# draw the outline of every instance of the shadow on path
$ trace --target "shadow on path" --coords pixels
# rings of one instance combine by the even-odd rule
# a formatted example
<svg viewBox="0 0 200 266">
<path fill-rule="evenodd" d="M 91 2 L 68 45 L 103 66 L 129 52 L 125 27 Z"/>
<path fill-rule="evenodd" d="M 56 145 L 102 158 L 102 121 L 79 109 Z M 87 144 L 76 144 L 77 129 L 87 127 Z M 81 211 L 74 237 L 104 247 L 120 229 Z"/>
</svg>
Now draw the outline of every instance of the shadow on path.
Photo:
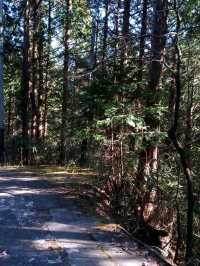
<svg viewBox="0 0 200 266">
<path fill-rule="evenodd" d="M 131 254 L 123 250 L 113 242 L 113 238 L 112 233 L 106 232 L 96 231 L 95 236 L 91 232 L 98 224 L 98 220 L 82 213 L 75 203 L 75 198 L 64 190 L 61 184 L 50 182 L 46 177 L 33 173 L 29 172 L 6 170 L 0 170 L 0 266 L 44 266 L 48 265 L 63 266 L 124 266 L 161 265 L 156 262 L 146 253 L 138 249 L 137 245 L 134 246 L 135 252 Z"/>
</svg>

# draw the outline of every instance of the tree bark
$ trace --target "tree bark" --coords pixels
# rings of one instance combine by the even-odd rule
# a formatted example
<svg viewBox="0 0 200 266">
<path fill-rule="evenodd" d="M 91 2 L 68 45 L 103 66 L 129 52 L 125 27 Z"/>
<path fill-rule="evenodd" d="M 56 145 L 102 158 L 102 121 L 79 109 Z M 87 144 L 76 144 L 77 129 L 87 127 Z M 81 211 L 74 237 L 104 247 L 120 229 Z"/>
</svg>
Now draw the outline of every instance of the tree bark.
<svg viewBox="0 0 200 266">
<path fill-rule="evenodd" d="M 94 59 L 94 64 L 96 67 L 97 63 L 97 59 L 98 51 L 99 45 L 98 47 L 99 37 L 99 32 L 100 16 L 100 9 L 98 4 L 97 3 L 96 10 L 96 33 L 95 44 Z"/>
<path fill-rule="evenodd" d="M 175 95 L 175 103 L 174 118 L 174 122 L 168 133 L 169 137 L 174 145 L 179 155 L 185 177 L 187 184 L 187 227 L 186 242 L 186 246 L 185 259 L 186 263 L 189 262 L 193 255 L 193 220 L 194 204 L 193 187 L 190 158 L 190 154 L 188 149 L 183 147 L 179 141 L 177 136 L 177 132 L 179 124 L 180 116 L 181 94 L 182 93 L 181 76 L 181 53 L 179 45 L 179 34 L 181 25 L 181 21 L 179 12 L 179 8 L 176 0 L 174 0 L 174 9 L 176 13 L 176 35 L 175 42 L 176 62 L 175 81 L 176 88 Z M 188 122 L 187 125 L 186 132 L 190 132 L 190 123 L 188 128 Z"/>
<path fill-rule="evenodd" d="M 66 15 L 64 29 L 64 56 L 63 77 L 63 83 L 62 104 L 62 116 L 61 118 L 62 122 L 61 126 L 60 145 L 60 164 L 64 164 L 66 157 L 66 144 L 67 116 L 67 106 L 69 102 L 69 91 L 68 84 L 69 78 L 68 80 L 69 64 L 69 40 L 70 26 L 71 20 L 72 4 L 71 0 L 65 0 Z"/>
<path fill-rule="evenodd" d="M 163 64 L 165 43 L 166 43 L 167 22 L 168 10 L 168 1 L 164 0 L 156 0 L 154 6 L 154 16 L 152 29 L 151 50 L 151 61 L 149 69 L 149 75 L 148 90 L 151 92 L 152 96 L 147 99 L 146 103 L 148 107 L 156 107 L 159 101 L 158 93 L 160 89 L 160 83 L 162 76 Z M 139 163 L 139 175 L 141 179 L 144 179 L 144 175 L 149 176 L 151 172 L 156 172 L 157 168 L 158 153 L 159 151 L 157 145 L 153 145 L 149 144 L 149 147 L 145 151 L 141 153 Z M 147 124 L 151 130 L 155 131 L 159 131 L 160 123 L 159 119 L 151 118 L 153 116 L 147 115 L 145 119 Z"/>
<path fill-rule="evenodd" d="M 0 39 L 0 163 L 4 163 L 4 153 L 5 151 L 4 142 L 5 122 L 5 117 L 4 102 L 3 83 L 3 2 L 4 1 L 0 0 Z"/>
<path fill-rule="evenodd" d="M 120 14 L 121 0 L 118 0 L 116 4 L 115 19 L 115 36 L 114 51 L 114 66 L 116 69 L 117 63 L 118 50 L 119 46 L 118 48 L 119 44 L 119 24 Z"/>
<path fill-rule="evenodd" d="M 7 134 L 9 137 L 12 133 L 12 112 L 13 98 L 12 91 L 12 87 L 10 87 L 10 91 L 8 95 L 8 105 L 7 120 Z"/>
<path fill-rule="evenodd" d="M 42 21 L 41 13 L 40 16 L 39 21 L 40 19 L 39 31 L 38 50 L 38 68 L 39 82 L 38 86 L 37 103 L 37 109 L 36 128 L 36 136 L 37 140 L 39 140 L 41 136 L 41 120 L 42 114 L 41 116 L 43 100 L 42 99 L 44 86 L 43 63 L 43 45 L 44 38 L 43 33 L 44 35 Z"/>
<path fill-rule="evenodd" d="M 92 23 L 91 28 L 92 28 L 91 35 L 90 50 L 90 59 L 91 69 L 93 69 L 96 63 L 95 60 L 95 49 L 96 33 L 96 29 L 97 25 L 96 18 L 96 14 L 93 14 L 91 10 L 92 16 L 92 20 L 91 25 Z M 92 7 L 89 8 L 92 9 Z"/>
<path fill-rule="evenodd" d="M 141 29 L 140 38 L 139 53 L 138 72 L 138 76 L 137 78 L 139 84 L 141 81 L 142 81 L 143 75 L 143 73 L 144 57 L 145 45 L 147 29 L 147 12 L 148 0 L 143 0 L 142 9 L 142 16 Z M 139 85 L 140 88 L 140 84 Z"/>
<path fill-rule="evenodd" d="M 4 1 L 0 0 L 0 39 L 0 163 L 3 163 L 5 159 L 4 156 L 5 149 L 4 142 L 5 123 L 5 115 L 4 102 L 3 83 L 3 2 Z"/>
<path fill-rule="evenodd" d="M 31 126 L 31 137 L 34 138 L 36 134 L 36 125 L 37 107 L 36 100 L 37 80 L 37 62 L 38 52 L 37 48 L 38 36 L 38 10 L 36 1 L 33 1 L 32 3 L 31 1 L 32 21 L 32 29 L 31 36 L 32 34 L 31 47 L 32 52 L 31 59 L 31 77 L 30 96 L 30 100 L 32 113 Z"/>
<path fill-rule="evenodd" d="M 127 57 L 128 48 L 128 44 L 130 36 L 129 37 L 130 20 L 130 14 L 131 0 L 125 0 L 124 3 L 124 12 L 123 17 L 122 34 L 122 39 L 121 62 L 121 68 L 123 71 L 124 67 L 124 64 Z"/>
<path fill-rule="evenodd" d="M 109 12 L 109 8 L 110 0 L 105 0 L 105 13 L 104 22 L 103 35 L 103 39 L 102 56 L 102 70 L 105 66 L 105 60 L 107 52 L 107 44 L 108 30 L 108 26 Z"/>
<path fill-rule="evenodd" d="M 23 59 L 22 60 L 22 69 L 21 90 L 21 111 L 22 131 L 23 144 L 22 147 L 22 159 L 24 164 L 28 164 L 28 157 L 29 153 L 28 148 L 28 110 L 29 82 L 30 78 L 29 67 L 30 69 L 29 60 L 29 50 L 30 46 L 29 33 L 29 26 L 30 28 L 29 21 L 29 14 L 30 8 L 28 3 L 26 3 L 26 5 L 24 15 L 24 25 L 23 42 L 23 46 L 22 55 Z"/>
<path fill-rule="evenodd" d="M 48 102 L 49 84 L 49 77 L 50 59 L 51 44 L 52 26 L 52 20 L 51 16 L 52 10 L 52 2 L 53 1 L 49 0 L 48 5 L 48 36 L 47 47 L 46 64 L 45 82 L 44 102 L 44 112 L 42 122 L 42 134 L 43 138 L 46 136 L 47 132 L 47 125 L 48 107 Z"/>
<path fill-rule="evenodd" d="M 152 26 L 151 49 L 151 62 L 149 68 L 149 76 L 148 89 L 151 94 L 151 99 L 149 96 L 146 101 L 146 105 L 148 108 L 155 107 L 159 102 L 158 93 L 160 89 L 160 83 L 162 76 L 164 53 L 165 46 L 166 40 L 167 24 L 168 8 L 168 1 L 164 0 L 155 0 L 153 7 L 153 22 Z M 158 158 L 159 150 L 158 145 L 149 143 L 144 139 L 143 141 L 147 148 L 139 154 L 138 174 L 137 172 L 138 185 L 140 188 L 145 180 L 145 178 L 156 173 L 158 166 Z M 138 224 L 142 226 L 144 225 L 144 211 L 146 207 L 146 204 L 151 196 L 151 194 L 148 190 L 148 192 L 141 193 L 145 195 L 138 195 L 140 204 L 140 209 L 138 212 Z M 160 120 L 147 114 L 145 118 L 146 125 L 148 126 L 151 131 L 159 132 L 160 124 Z M 149 217 L 145 217 L 146 221 L 152 214 L 153 210 L 148 213 Z"/>
</svg>

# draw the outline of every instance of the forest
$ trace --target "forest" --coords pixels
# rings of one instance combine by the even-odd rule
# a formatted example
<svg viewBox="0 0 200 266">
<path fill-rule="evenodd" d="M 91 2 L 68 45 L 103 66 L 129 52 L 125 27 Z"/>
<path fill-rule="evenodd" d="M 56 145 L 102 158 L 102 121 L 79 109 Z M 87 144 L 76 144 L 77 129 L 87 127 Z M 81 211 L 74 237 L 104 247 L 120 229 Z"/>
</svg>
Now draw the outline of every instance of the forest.
<svg viewBox="0 0 200 266">
<path fill-rule="evenodd" d="M 92 169 L 96 174 L 95 185 L 104 207 L 118 223 L 136 237 L 163 250 L 176 265 L 200 265 L 200 79 L 200 0 L 5 0 L 0 0 L 0 164 L 13 165 L 57 165 Z"/>
</svg>

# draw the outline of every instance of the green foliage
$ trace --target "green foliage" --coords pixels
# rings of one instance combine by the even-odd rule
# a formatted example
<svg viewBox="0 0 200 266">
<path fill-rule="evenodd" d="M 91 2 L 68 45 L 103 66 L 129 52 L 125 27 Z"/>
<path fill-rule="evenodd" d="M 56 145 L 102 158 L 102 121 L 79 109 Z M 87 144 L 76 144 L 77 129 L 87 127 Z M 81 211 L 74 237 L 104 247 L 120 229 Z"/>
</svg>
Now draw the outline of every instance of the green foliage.
<svg viewBox="0 0 200 266">
<path fill-rule="evenodd" d="M 134 226 L 129 222 L 138 218 L 136 214 L 143 207 L 150 202 L 156 207 L 150 219 L 153 225 L 166 227 L 172 234 L 171 246 L 175 249 L 177 237 L 177 206 L 179 207 L 181 222 L 181 235 L 180 259 L 184 250 L 186 231 L 186 211 L 187 193 L 185 180 L 179 160 L 166 134 L 174 122 L 174 96 L 177 59 L 175 55 L 176 31 L 176 15 L 173 4 L 169 6 L 167 42 L 165 47 L 162 73 L 155 91 L 148 88 L 152 55 L 150 40 L 152 30 L 153 1 L 148 1 L 148 7 L 144 45 L 143 58 L 139 58 L 142 46 L 141 29 L 143 1 L 131 1 L 131 17 L 134 13 L 134 19 L 130 19 L 128 36 L 123 36 L 124 4 L 119 9 L 119 14 L 116 14 L 118 1 L 109 1 L 108 28 L 106 33 L 105 12 L 105 1 L 72 0 L 72 12 L 68 18 L 66 14 L 66 1 L 52 1 L 51 20 L 51 29 L 49 33 L 48 16 L 49 8 L 48 1 L 42 1 L 38 13 L 38 24 L 42 29 L 42 35 L 38 30 L 33 35 L 33 9 L 29 13 L 30 28 L 29 32 L 28 71 L 28 109 L 26 114 L 28 122 L 28 138 L 22 137 L 22 117 L 23 113 L 22 98 L 22 68 L 24 40 L 24 1 L 5 1 L 4 60 L 4 86 L 7 118 L 6 127 L 10 123 L 10 131 L 6 138 L 8 160 L 19 165 L 22 158 L 22 147 L 25 146 L 29 154 L 29 163 L 58 163 L 61 139 L 63 92 L 63 87 L 67 88 L 67 103 L 65 121 L 65 158 L 64 163 L 72 172 L 83 156 L 88 165 L 99 171 L 101 177 L 98 181 L 110 198 L 109 203 L 120 222 L 124 222 L 126 227 L 134 231 Z M 199 146 L 200 110 L 200 59 L 199 36 L 200 31 L 199 0 L 177 1 L 181 25 L 178 39 L 181 56 L 180 72 L 181 80 L 181 98 L 177 136 L 179 142 L 191 160 L 195 200 L 194 221 L 194 234 L 200 236 L 199 218 L 200 210 L 199 198 L 200 192 L 199 172 L 200 144 Z M 37 138 L 35 131 L 37 114 L 40 113 L 40 128 L 44 118 L 45 106 L 45 91 L 47 98 L 47 133 Z M 64 27 L 69 19 L 71 24 L 68 39 L 67 62 L 64 62 Z M 153 170 L 154 159 L 151 153 L 154 147 L 158 147 L 158 171 Z M 63 79 L 63 63 L 68 63 L 67 81 Z M 162 63 L 162 59 L 154 62 L 155 72 L 154 79 L 159 72 L 157 65 Z M 36 49 L 35 53 L 37 58 L 32 58 L 34 44 Z M 37 50 L 40 46 L 42 39 L 41 57 Z M 35 74 L 35 92 L 33 88 L 33 74 Z M 199 238 L 195 238 L 196 248 L 200 242 Z M 187 130 L 190 122 L 192 126 L 189 135 Z M 34 111 L 40 99 L 41 107 Z M 194 247 L 195 254 L 199 255 L 199 251 Z M 150 171 L 145 175 L 145 170 L 149 167 Z M 37 96 L 42 92 L 41 99 Z M 141 60 L 142 66 L 138 65 Z M 51 41 L 49 47 L 49 36 Z"/>
</svg>

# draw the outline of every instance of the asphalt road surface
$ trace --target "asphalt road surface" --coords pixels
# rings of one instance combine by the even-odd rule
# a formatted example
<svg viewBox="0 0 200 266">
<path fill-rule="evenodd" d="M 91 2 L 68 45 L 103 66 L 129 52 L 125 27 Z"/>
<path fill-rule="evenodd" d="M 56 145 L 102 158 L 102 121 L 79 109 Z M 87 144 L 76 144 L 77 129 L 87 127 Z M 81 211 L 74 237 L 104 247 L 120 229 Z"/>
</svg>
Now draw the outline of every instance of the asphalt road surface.
<svg viewBox="0 0 200 266">
<path fill-rule="evenodd" d="M 56 184 L 51 182 L 46 178 L 30 172 L 1 169 L 0 172 L 0 266 L 45 266 L 49 265 L 58 266 L 142 266 L 146 265 L 150 266 L 160 265 L 152 259 L 148 252 L 144 251 L 140 252 L 137 246 L 133 247 L 133 253 L 128 252 L 112 240 L 112 236 L 107 233 L 98 231 L 94 234 L 94 229 L 98 222 L 97 218 L 90 217 L 83 213 L 75 203 L 73 198 L 64 194 L 60 188 L 61 184 Z"/>
</svg>

